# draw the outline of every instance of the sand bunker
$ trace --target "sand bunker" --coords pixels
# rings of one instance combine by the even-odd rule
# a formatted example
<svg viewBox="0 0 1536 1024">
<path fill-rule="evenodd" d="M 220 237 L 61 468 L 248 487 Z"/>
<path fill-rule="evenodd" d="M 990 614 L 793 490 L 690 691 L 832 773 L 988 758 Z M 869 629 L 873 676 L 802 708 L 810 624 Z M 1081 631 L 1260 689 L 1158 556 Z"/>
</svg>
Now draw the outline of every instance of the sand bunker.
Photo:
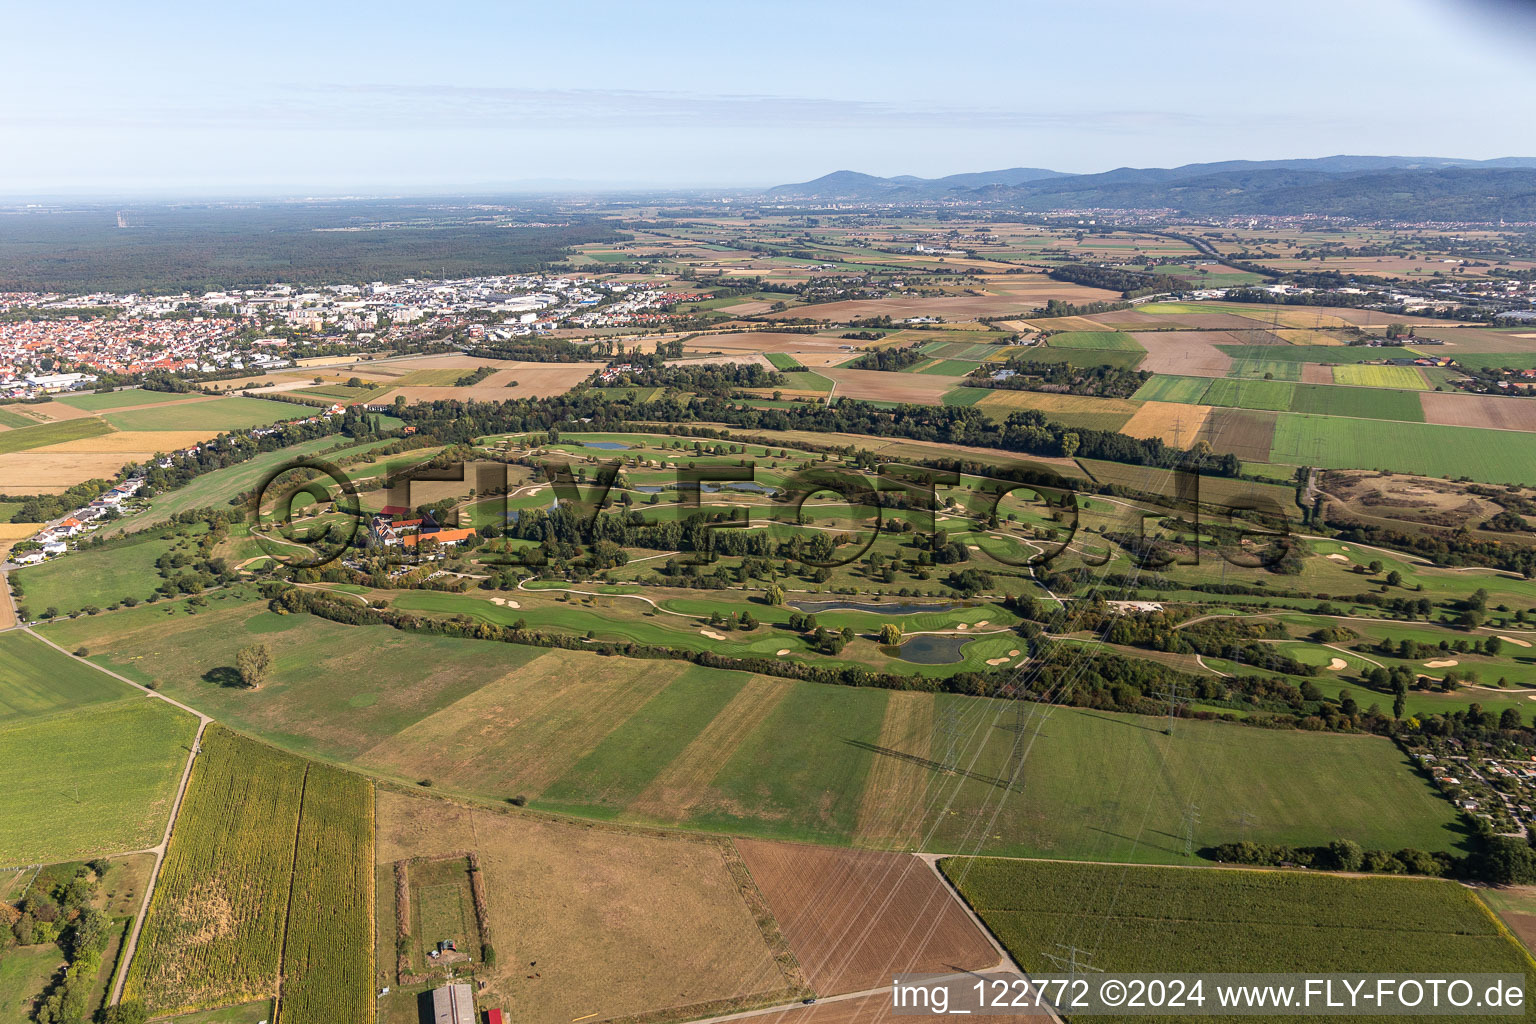
<svg viewBox="0 0 1536 1024">
<path fill-rule="evenodd" d="M 993 667 L 1008 663 L 1011 659 L 1007 657 L 996 657 L 998 658 L 987 659 L 986 664 Z"/>
<path fill-rule="evenodd" d="M 776 652 L 778 657 L 783 657 L 791 653 L 791 649 L 781 649 Z"/>
<path fill-rule="evenodd" d="M 1344 563 L 1349 563 L 1350 559 L 1344 555 L 1336 553 L 1331 553 L 1326 556 L 1328 559 Z"/>
<path fill-rule="evenodd" d="M 974 627 L 979 628 L 990 624 L 990 620 L 985 619 L 975 622 Z"/>
<path fill-rule="evenodd" d="M 1346 660 L 1336 657 L 1331 659 L 1329 666 L 1329 670 L 1338 671 L 1347 668 L 1348 664 Z"/>
<path fill-rule="evenodd" d="M 727 637 L 717 632 L 707 629 L 701 629 L 700 633 L 710 639 L 720 641 L 725 641 Z"/>
<path fill-rule="evenodd" d="M 955 625 L 954 629 L 963 631 L 969 629 L 969 624 L 961 622 Z"/>
<path fill-rule="evenodd" d="M 1434 660 L 1425 662 L 1423 667 L 1432 668 L 1446 668 L 1453 667 L 1458 665 L 1458 661 L 1454 659 L 1444 659 L 1440 660 Z"/>
<path fill-rule="evenodd" d="M 1528 648 L 1533 645 L 1528 641 L 1507 636 L 1500 635 L 1497 639 L 1523 647 Z"/>
<path fill-rule="evenodd" d="M 1012 649 L 1008 653 L 1010 657 L 1016 657 L 1020 655 L 1021 651 L 1017 649 Z"/>
<path fill-rule="evenodd" d="M 514 609 L 519 609 L 520 605 L 518 601 L 499 597 L 495 597 L 490 599 L 493 604 Z"/>
</svg>

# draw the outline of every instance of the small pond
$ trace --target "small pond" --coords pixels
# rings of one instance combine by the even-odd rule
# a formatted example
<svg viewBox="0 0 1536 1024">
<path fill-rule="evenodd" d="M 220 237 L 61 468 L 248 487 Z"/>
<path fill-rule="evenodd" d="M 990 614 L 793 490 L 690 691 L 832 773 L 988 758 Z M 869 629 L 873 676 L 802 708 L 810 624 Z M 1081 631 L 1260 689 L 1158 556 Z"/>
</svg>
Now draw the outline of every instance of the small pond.
<svg viewBox="0 0 1536 1024">
<path fill-rule="evenodd" d="M 952 664 L 963 660 L 962 648 L 973 638 L 964 636 L 930 635 L 913 636 L 897 648 L 897 656 L 906 661 L 921 664 Z"/>
</svg>

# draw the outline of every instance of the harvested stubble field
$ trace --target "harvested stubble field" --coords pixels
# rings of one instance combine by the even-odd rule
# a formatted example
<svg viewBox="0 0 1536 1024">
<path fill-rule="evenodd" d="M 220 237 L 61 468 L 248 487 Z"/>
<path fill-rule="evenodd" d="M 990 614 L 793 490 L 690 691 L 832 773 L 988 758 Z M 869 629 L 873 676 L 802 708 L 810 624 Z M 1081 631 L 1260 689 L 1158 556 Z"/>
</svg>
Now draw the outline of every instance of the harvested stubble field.
<svg viewBox="0 0 1536 1024">
<path fill-rule="evenodd" d="M 1012 411 L 1039 410 L 1051 420 L 1075 428 L 1111 431 L 1118 431 L 1142 408 L 1139 404 L 1129 400 L 998 389 L 982 389 L 985 395 L 973 404 L 995 418 L 1004 420 Z"/>
<path fill-rule="evenodd" d="M 873 370 L 861 370 L 829 368 L 819 372 L 835 382 L 837 396 L 849 398 L 932 405 L 940 404 L 943 394 L 959 384 L 962 377 L 933 374 L 896 373 Z"/>
<path fill-rule="evenodd" d="M 602 367 L 601 363 L 533 363 L 490 360 L 479 360 L 484 364 L 498 366 L 498 373 L 479 384 L 464 387 L 446 386 L 422 386 L 400 387 L 396 381 L 385 381 L 392 389 L 369 399 L 370 404 L 392 404 L 397 397 L 404 397 L 409 404 L 439 400 L 476 401 L 505 401 L 516 398 L 548 397 L 564 393 Z M 519 385 L 514 388 L 506 386 L 513 379 Z M 456 371 L 456 376 L 461 376 L 469 370 Z"/>
<path fill-rule="evenodd" d="M 29 451 L 0 454 L 0 493 L 23 494 L 58 494 L 78 483 L 92 479 L 112 479 L 130 458 L 121 453 L 104 453 L 81 454 Z"/>
<path fill-rule="evenodd" d="M 1213 409 L 1209 406 L 1147 400 L 1119 430 L 1129 436 L 1143 438 L 1161 438 L 1165 443 L 1183 447 L 1190 445 L 1203 428 Z"/>
<path fill-rule="evenodd" d="M 649 1014 L 681 1019 L 788 1001 L 807 992 L 750 874 L 728 842 L 710 837 L 664 834 L 641 829 L 568 823 L 525 814 L 505 813 L 381 789 L 378 794 L 377 864 L 383 868 L 401 859 L 476 852 L 485 879 L 490 937 L 497 949 L 497 964 L 479 966 L 487 1003 L 516 1006 L 521 1020 L 613 1019 Z M 414 993 L 385 998 L 384 1018 L 388 1023 L 417 1020 Z M 380 928 L 380 959 L 394 959 L 393 930 Z"/>
<path fill-rule="evenodd" d="M 1396 973 L 1513 972 L 1536 980 L 1536 966 L 1469 891 L 1449 880 L 1345 877 L 1301 871 L 1196 870 L 955 858 L 942 861 L 942 869 L 1027 972 L 1052 969 L 1044 953 L 1072 944 L 1092 954 L 1094 968 L 1113 972 L 1391 972 Z M 1486 1016 L 1472 1019 L 1499 1021 L 1509 1017 Z"/>
<path fill-rule="evenodd" d="M 190 447 L 215 436 L 219 431 L 204 428 L 180 430 L 120 430 L 50 445 L 38 452 L 49 454 L 115 454 L 123 461 L 128 461 L 127 456 L 138 456 L 139 461 L 154 453 L 169 453 Z M 300 417 L 303 410 L 294 409 L 293 414 Z"/>
<path fill-rule="evenodd" d="M 1422 404 L 1424 420 L 1433 424 L 1525 431 L 1536 431 L 1536 401 L 1512 396 L 1463 394 L 1452 392 L 1426 392 L 1418 396 Z"/>
<path fill-rule="evenodd" d="M 767 331 L 744 331 L 736 333 L 700 335 L 687 341 L 685 350 L 691 353 L 758 354 L 787 353 L 802 365 L 818 367 L 836 365 L 854 356 L 854 349 L 875 346 L 870 343 L 847 340 L 829 336 Z"/>
<path fill-rule="evenodd" d="M 821 995 L 858 991 L 887 984 L 895 973 L 986 969 L 998 964 L 998 953 L 931 868 L 916 855 L 839 849 L 739 839 L 735 843 L 812 987 Z"/>
<path fill-rule="evenodd" d="M 1131 336 L 1148 352 L 1137 368 L 1155 373 L 1187 376 L 1224 377 L 1232 367 L 1232 358 L 1216 346 L 1232 344 L 1232 335 L 1223 332 L 1201 331 L 1156 332 L 1137 332 Z"/>
<path fill-rule="evenodd" d="M 1233 454 L 1245 462 L 1268 462 L 1273 440 L 1277 416 L 1282 415 L 1273 412 L 1227 408 L 1216 408 L 1204 423 L 1196 440 L 1206 440 L 1216 452 Z"/>
</svg>

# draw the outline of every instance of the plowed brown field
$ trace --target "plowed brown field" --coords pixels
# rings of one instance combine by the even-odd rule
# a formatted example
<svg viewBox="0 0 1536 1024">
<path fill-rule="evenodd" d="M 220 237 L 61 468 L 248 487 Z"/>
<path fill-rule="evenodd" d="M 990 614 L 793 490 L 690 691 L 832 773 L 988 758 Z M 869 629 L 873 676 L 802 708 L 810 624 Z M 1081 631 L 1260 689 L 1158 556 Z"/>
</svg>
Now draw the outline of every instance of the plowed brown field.
<svg viewBox="0 0 1536 1024">
<path fill-rule="evenodd" d="M 814 990 L 825 995 L 888 986 L 893 973 L 984 969 L 998 964 L 998 953 L 948 888 L 925 862 L 911 855 L 740 839 L 735 842 Z"/>
</svg>

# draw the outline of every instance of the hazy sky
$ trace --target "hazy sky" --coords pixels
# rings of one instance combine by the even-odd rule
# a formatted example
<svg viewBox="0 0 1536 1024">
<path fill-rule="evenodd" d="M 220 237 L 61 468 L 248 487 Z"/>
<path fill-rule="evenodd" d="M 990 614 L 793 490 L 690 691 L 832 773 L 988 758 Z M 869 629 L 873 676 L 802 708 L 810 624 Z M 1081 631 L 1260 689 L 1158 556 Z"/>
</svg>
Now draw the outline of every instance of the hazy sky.
<svg viewBox="0 0 1536 1024">
<path fill-rule="evenodd" d="M 0 65 L 0 194 L 322 194 L 508 187 L 531 181 L 653 186 L 760 185 L 807 179 L 838 168 L 927 176 L 1021 165 L 1085 171 L 1209 160 L 1365 153 L 1479 157 L 1536 154 L 1531 129 L 1536 98 L 1536 32 L 1529 3 L 1462 0 L 1288 0 L 1284 3 L 1211 0 L 917 3 L 780 0 L 772 4 L 419 2 L 210 4 L 30 3 L 11 0 L 0 7 L 7 41 Z"/>
</svg>

